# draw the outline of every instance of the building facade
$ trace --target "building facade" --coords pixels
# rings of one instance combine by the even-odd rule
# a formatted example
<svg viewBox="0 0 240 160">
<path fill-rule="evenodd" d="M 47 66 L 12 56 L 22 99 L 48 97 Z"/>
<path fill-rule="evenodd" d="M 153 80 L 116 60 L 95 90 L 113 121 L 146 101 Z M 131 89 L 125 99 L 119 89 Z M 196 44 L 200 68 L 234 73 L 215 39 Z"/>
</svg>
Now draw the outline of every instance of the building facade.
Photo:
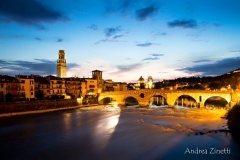
<svg viewBox="0 0 240 160">
<path fill-rule="evenodd" d="M 98 93 L 101 93 L 103 88 L 103 82 L 104 84 L 102 77 L 102 71 L 98 70 L 94 70 L 93 72 L 92 70 L 92 78 L 97 80 L 97 86 L 96 86 L 98 89 Z"/>
<path fill-rule="evenodd" d="M 26 75 L 17 75 L 15 76 L 16 78 L 20 83 L 20 93 L 19 91 L 20 97 L 21 99 L 32 100 L 30 99 L 35 99 L 35 92 L 34 77 Z"/>
<path fill-rule="evenodd" d="M 16 79 L 13 77 L 4 75 L 0 75 L 0 101 L 14 101 L 19 99 L 20 97 L 20 82 Z M 6 96 L 9 92 L 10 94 L 10 98 L 7 98 Z"/>
<path fill-rule="evenodd" d="M 68 78 L 65 78 L 66 84 L 66 94 L 71 96 L 71 98 L 79 98 L 81 95 L 81 79 L 77 77 L 72 77 Z"/>
<path fill-rule="evenodd" d="M 49 92 L 51 96 L 54 95 L 65 95 L 66 93 L 66 86 L 65 79 L 63 78 L 52 76 L 47 76 L 46 79 L 48 80 L 50 88 L 49 86 Z"/>
<path fill-rule="evenodd" d="M 57 64 L 57 77 L 64 78 L 65 78 L 67 73 L 66 74 L 67 70 L 67 66 L 66 63 L 65 54 L 64 50 L 59 50 Z"/>
</svg>

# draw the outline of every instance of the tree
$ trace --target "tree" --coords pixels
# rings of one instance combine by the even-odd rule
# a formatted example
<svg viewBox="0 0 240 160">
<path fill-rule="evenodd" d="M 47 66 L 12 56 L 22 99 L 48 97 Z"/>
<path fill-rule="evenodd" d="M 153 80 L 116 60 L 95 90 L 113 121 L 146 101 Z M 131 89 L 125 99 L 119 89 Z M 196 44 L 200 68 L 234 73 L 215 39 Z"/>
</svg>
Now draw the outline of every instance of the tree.
<svg viewBox="0 0 240 160">
<path fill-rule="evenodd" d="M 7 93 L 5 96 L 5 100 L 8 102 L 12 102 L 13 101 L 13 97 L 11 93 Z"/>
<path fill-rule="evenodd" d="M 193 87 L 193 89 L 202 90 L 206 89 L 201 85 L 199 84 L 195 84 Z"/>
<path fill-rule="evenodd" d="M 218 83 L 214 82 L 209 84 L 209 88 L 212 90 L 219 89 L 221 89 L 221 85 Z"/>
<path fill-rule="evenodd" d="M 127 85 L 127 89 L 130 90 L 134 90 L 135 89 L 133 84 L 132 83 L 128 83 Z"/>
<path fill-rule="evenodd" d="M 140 83 L 140 89 L 145 89 L 145 84 L 144 83 Z"/>
<path fill-rule="evenodd" d="M 44 95 L 43 91 L 40 91 L 39 89 L 39 91 L 35 93 L 35 97 L 40 100 L 44 99 Z"/>
</svg>

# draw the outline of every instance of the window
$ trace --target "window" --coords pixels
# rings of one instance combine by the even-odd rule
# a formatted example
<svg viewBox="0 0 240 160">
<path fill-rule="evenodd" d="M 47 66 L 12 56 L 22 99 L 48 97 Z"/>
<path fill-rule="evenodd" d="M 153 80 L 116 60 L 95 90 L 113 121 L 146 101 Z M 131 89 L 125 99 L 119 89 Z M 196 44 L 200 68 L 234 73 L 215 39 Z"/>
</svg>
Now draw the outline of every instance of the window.
<svg viewBox="0 0 240 160">
<path fill-rule="evenodd" d="M 33 95 L 33 92 L 31 92 L 31 95 Z"/>
<path fill-rule="evenodd" d="M 96 86 L 92 85 L 89 85 L 89 88 L 94 88 Z"/>
<path fill-rule="evenodd" d="M 1 84 L 1 88 L 5 87 L 4 86 L 4 84 Z"/>
</svg>

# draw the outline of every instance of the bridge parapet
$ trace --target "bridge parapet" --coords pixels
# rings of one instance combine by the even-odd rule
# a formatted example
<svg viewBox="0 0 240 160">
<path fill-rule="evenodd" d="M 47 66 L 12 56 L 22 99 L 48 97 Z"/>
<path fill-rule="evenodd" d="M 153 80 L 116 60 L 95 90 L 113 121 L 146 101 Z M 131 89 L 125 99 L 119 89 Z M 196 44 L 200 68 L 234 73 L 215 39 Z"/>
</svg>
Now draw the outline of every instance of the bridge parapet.
<svg viewBox="0 0 240 160">
<path fill-rule="evenodd" d="M 236 93 L 234 93 L 231 91 L 216 91 L 196 90 L 171 90 L 151 89 L 142 89 L 140 90 L 130 90 L 126 91 L 108 92 L 104 92 L 99 95 L 99 100 L 104 99 L 102 98 L 110 97 L 115 100 L 119 102 L 119 104 L 123 104 L 126 98 L 129 97 L 134 97 L 139 103 L 140 104 L 150 104 L 150 100 L 153 96 L 157 96 L 157 95 L 161 96 L 165 98 L 169 106 L 174 106 L 176 101 L 179 97 L 183 95 L 187 95 L 193 97 L 197 103 L 201 106 L 203 106 L 206 100 L 211 97 L 215 96 L 219 96 L 225 98 L 228 103 L 232 102 L 231 104 L 233 104 L 233 94 L 238 99 L 240 99 L 240 92 Z M 143 93 L 144 97 L 139 96 Z"/>
</svg>

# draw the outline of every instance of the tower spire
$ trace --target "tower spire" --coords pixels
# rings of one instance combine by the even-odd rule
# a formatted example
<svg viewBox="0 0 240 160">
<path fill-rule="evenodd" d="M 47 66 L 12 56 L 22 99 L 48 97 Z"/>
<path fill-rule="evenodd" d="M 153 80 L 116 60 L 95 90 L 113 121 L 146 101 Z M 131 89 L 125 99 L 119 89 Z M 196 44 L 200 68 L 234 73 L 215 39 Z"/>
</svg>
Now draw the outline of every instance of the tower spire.
<svg viewBox="0 0 240 160">
<path fill-rule="evenodd" d="M 66 67 L 67 69 L 66 63 L 65 54 L 64 50 L 59 50 L 57 64 L 57 77 L 65 78 L 66 76 Z"/>
</svg>

